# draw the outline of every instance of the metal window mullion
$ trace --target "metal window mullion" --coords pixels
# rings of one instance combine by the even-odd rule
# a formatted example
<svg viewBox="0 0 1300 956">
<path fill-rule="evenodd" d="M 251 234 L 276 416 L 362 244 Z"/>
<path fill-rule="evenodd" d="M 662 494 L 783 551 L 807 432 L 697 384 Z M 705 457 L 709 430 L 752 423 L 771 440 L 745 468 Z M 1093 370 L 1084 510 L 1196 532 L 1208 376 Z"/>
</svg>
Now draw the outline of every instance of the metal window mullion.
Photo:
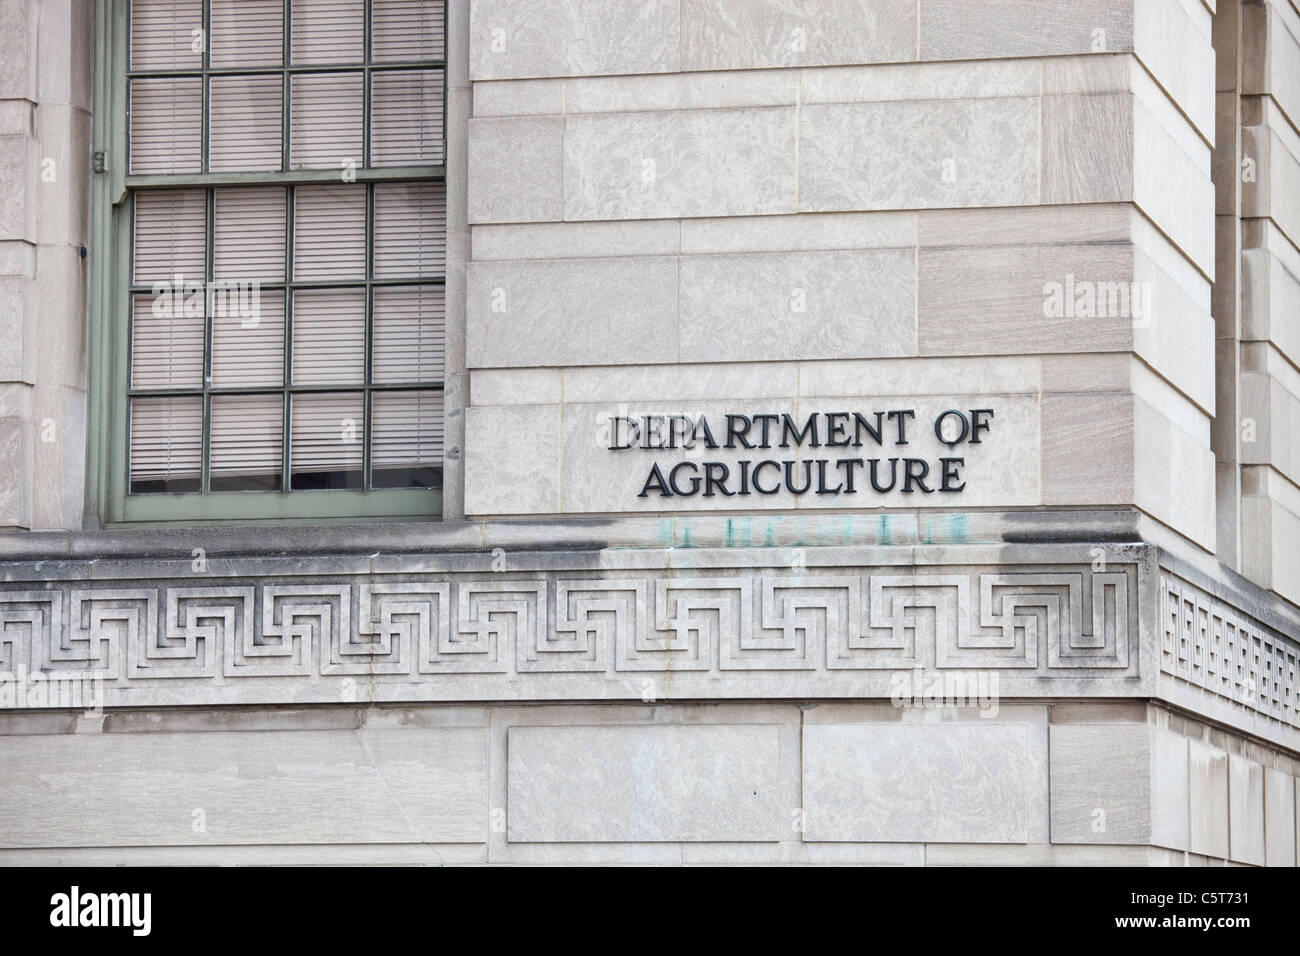
<svg viewBox="0 0 1300 956">
<path fill-rule="evenodd" d="M 364 168 L 372 165 L 371 150 L 371 101 L 372 91 L 371 68 L 372 63 L 371 42 L 371 26 L 372 4 L 371 0 L 364 0 L 363 23 L 363 49 L 362 53 L 363 75 L 363 130 L 362 153 L 360 165 Z"/>
<path fill-rule="evenodd" d="M 203 0 L 201 7 L 202 32 L 201 71 L 201 172 L 206 173 L 210 171 L 210 112 L 211 100 L 209 71 L 210 67 L 211 25 L 210 0 Z"/>
<path fill-rule="evenodd" d="M 367 198 L 365 269 L 366 284 L 365 293 L 363 380 L 363 439 L 362 490 L 371 490 L 371 451 L 372 407 L 370 389 L 372 383 L 373 317 L 374 233 L 374 218 L 376 195 L 376 185 L 366 184 Z"/>
<path fill-rule="evenodd" d="M 287 284 L 285 292 L 285 308 L 283 340 L 282 403 L 282 436 L 281 493 L 286 495 L 290 489 L 290 449 L 291 409 L 293 312 L 294 287 Z M 292 283 L 294 266 L 296 187 L 290 185 L 286 190 L 287 207 L 286 214 L 286 236 L 285 271 L 286 283 Z M 288 5 L 286 0 L 286 19 Z"/>
<path fill-rule="evenodd" d="M 282 171 L 288 171 L 290 167 L 290 137 L 291 133 L 290 116 L 291 78 L 289 70 L 291 51 L 290 41 L 291 21 L 290 0 L 282 0 L 282 123 L 281 127 L 282 139 Z"/>
<path fill-rule="evenodd" d="M 202 375 L 202 405 L 200 493 L 208 493 L 210 476 L 211 397 L 210 392 L 212 376 L 213 309 L 212 284 L 214 273 L 215 247 L 215 190 L 210 189 L 205 192 L 206 203 L 204 301 L 204 333 Z"/>
</svg>

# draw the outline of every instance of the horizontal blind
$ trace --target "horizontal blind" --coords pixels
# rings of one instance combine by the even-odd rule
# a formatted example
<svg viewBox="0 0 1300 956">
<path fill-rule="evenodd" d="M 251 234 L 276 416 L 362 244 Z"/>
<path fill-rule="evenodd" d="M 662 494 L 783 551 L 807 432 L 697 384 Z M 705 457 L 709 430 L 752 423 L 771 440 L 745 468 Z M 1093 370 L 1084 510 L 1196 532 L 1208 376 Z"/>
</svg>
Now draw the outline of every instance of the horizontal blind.
<svg viewBox="0 0 1300 956">
<path fill-rule="evenodd" d="M 355 167 L 362 166 L 363 78 L 361 72 L 296 75 L 291 78 L 290 141 L 290 168 L 343 169 L 348 162 Z"/>
<path fill-rule="evenodd" d="M 283 187 L 241 187 L 215 190 L 214 197 L 214 278 L 228 280 L 282 281 L 285 277 L 287 196 Z"/>
<path fill-rule="evenodd" d="M 364 26 L 364 4 L 358 0 L 292 0 L 292 59 L 295 64 L 304 65 L 347 63 L 360 63 L 363 58 Z"/>
<path fill-rule="evenodd" d="M 131 401 L 129 454 L 131 482 L 154 481 L 190 478 L 198 480 L 201 467 L 202 399 L 198 397 L 163 397 L 159 398 L 136 398 Z"/>
<path fill-rule="evenodd" d="M 283 384 L 284 370 L 284 307 L 285 295 L 282 290 L 260 290 L 257 297 L 257 315 L 252 320 L 230 312 L 214 314 L 212 321 L 212 385 L 217 388 L 263 386 L 279 386 Z"/>
<path fill-rule="evenodd" d="M 441 381 L 443 374 L 446 344 L 444 290 L 442 286 L 415 286 L 411 287 L 378 287 L 373 292 L 373 312 L 372 381 L 379 384 L 430 382 Z"/>
<path fill-rule="evenodd" d="M 193 279 L 202 279 L 206 274 L 206 194 L 202 189 L 185 190 L 163 190 L 134 193 L 133 200 L 133 275 L 135 282 L 145 284 L 157 281 L 171 281 L 177 272 Z"/>
<path fill-rule="evenodd" d="M 134 174 L 157 174 L 196 173 L 201 171 L 202 133 L 202 80 L 196 76 L 170 79 L 138 78 L 130 80 L 129 171 Z"/>
<path fill-rule="evenodd" d="M 403 70 L 399 71 L 377 71 L 372 74 L 371 113 L 371 165 L 375 167 L 437 164 L 443 161 L 443 76 L 441 70 Z"/>
<path fill-rule="evenodd" d="M 441 392 L 431 391 L 376 392 L 372 398 L 372 470 L 440 465 L 443 459 L 444 436 L 443 397 Z"/>
<path fill-rule="evenodd" d="M 365 291 L 361 289 L 314 289 L 295 291 L 293 298 L 292 372 L 294 385 L 362 384 L 364 375 L 365 349 Z"/>
<path fill-rule="evenodd" d="M 411 62 L 425 60 L 442 60 L 444 56 L 444 0 L 372 0 L 372 60 L 376 62 Z"/>
<path fill-rule="evenodd" d="M 283 0 L 211 0 L 210 20 L 211 40 L 210 64 L 215 68 L 224 68 L 254 66 L 280 66 L 283 59 Z"/>
<path fill-rule="evenodd" d="M 210 123 L 209 168 L 213 171 L 269 171 L 282 169 L 282 78 L 278 75 L 252 75 L 248 76 L 216 76 L 210 80 Z"/>
<path fill-rule="evenodd" d="M 201 44 L 203 21 L 201 0 L 131 0 L 131 27 L 130 60 L 132 70 L 199 70 L 202 61 Z"/>
<path fill-rule="evenodd" d="M 211 409 L 209 474 L 212 490 L 218 490 L 232 478 L 268 478 L 267 484 L 278 487 L 281 470 L 283 423 L 283 396 L 276 395 L 213 395 Z"/>
<path fill-rule="evenodd" d="M 443 181 L 409 184 L 379 185 L 375 187 L 374 231 L 374 268 L 376 278 L 442 277 L 445 272 L 446 244 L 446 190 Z"/>
<path fill-rule="evenodd" d="M 363 398 L 360 392 L 335 394 L 309 395 L 298 394 L 292 397 L 291 424 L 291 471 L 295 474 L 360 471 L 363 461 Z"/>
<path fill-rule="evenodd" d="M 302 186 L 295 189 L 294 256 L 294 278 L 299 280 L 352 279 L 365 278 L 366 260 L 366 186 Z"/>
<path fill-rule="evenodd" d="M 183 287 L 173 290 L 170 286 L 158 295 L 134 294 L 132 312 L 131 379 L 132 387 L 138 389 L 165 388 L 199 388 L 202 384 L 204 357 L 204 291 L 197 279 L 192 290 Z M 198 314 L 186 314 L 189 310 Z"/>
</svg>

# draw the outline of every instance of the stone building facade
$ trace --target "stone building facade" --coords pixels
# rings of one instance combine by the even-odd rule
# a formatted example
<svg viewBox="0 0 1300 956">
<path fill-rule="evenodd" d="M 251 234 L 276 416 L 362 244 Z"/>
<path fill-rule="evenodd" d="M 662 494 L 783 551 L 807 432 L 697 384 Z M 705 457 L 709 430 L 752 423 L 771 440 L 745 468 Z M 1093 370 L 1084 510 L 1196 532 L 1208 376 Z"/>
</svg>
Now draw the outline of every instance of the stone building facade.
<svg viewBox="0 0 1300 956">
<path fill-rule="evenodd" d="M 1300 815 L 1300 10 L 1293 0 L 647 0 L 291 0 L 0 0 L 0 782 L 0 861 L 15 862 L 811 863 L 1296 865 Z M 277 310 L 256 341 L 214 316 L 214 283 L 250 278 Z M 157 310 L 158 287 L 184 259 L 204 274 L 196 321 Z"/>
</svg>

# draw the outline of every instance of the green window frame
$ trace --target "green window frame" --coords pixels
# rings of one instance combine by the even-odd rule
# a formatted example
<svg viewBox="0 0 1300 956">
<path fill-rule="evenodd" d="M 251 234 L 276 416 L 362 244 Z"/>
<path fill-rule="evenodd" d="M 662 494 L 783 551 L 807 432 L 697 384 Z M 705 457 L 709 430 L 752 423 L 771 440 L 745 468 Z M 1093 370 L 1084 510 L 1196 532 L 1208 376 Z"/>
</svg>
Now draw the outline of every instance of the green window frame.
<svg viewBox="0 0 1300 956">
<path fill-rule="evenodd" d="M 129 0 L 95 0 L 92 140 L 95 159 L 91 196 L 88 331 L 87 501 L 104 526 L 351 522 L 381 520 L 434 520 L 442 517 L 442 488 L 404 488 L 291 490 L 291 481 L 283 481 L 280 490 L 129 494 L 130 319 L 132 306 L 132 197 L 138 191 L 158 189 L 208 189 L 210 237 L 212 187 L 270 185 L 289 187 L 341 183 L 339 168 L 238 173 L 205 171 L 198 173 L 135 175 L 128 174 Z M 368 194 L 367 230 L 373 215 L 375 184 L 445 181 L 446 55 L 440 62 L 420 61 L 419 68 L 441 68 L 444 86 L 444 163 L 433 166 L 373 167 L 358 164 L 347 182 L 365 186 Z M 367 92 L 372 69 L 411 69 L 410 63 L 372 63 L 370 45 L 371 1 L 363 0 L 366 36 L 363 57 Z M 368 304 L 365 385 L 336 391 L 363 391 L 368 417 L 371 389 Z M 368 238 L 366 279 L 348 283 L 364 289 L 369 304 L 372 290 L 386 284 L 372 275 Z M 285 63 L 268 72 L 290 74 L 336 72 L 340 67 L 298 67 Z M 210 43 L 204 43 L 202 62 L 205 90 L 209 74 L 259 72 L 255 70 L 219 70 L 210 68 Z M 365 157 L 369 161 L 370 96 L 363 97 Z M 368 427 L 364 433 L 365 481 L 369 484 L 370 444 Z M 211 384 L 206 374 L 202 386 L 205 405 L 210 401 Z M 437 386 L 421 385 L 424 390 L 444 390 L 445 368 Z M 287 380 L 272 391 L 297 393 Z M 286 274 L 285 285 L 311 286 Z M 209 36 L 206 1 L 203 5 L 205 37 Z M 287 452 L 290 439 L 287 422 L 282 439 Z M 446 285 L 444 276 L 421 283 Z M 205 423 L 204 476 L 208 472 Z M 211 332 L 205 338 L 205 355 L 210 347 Z"/>
</svg>

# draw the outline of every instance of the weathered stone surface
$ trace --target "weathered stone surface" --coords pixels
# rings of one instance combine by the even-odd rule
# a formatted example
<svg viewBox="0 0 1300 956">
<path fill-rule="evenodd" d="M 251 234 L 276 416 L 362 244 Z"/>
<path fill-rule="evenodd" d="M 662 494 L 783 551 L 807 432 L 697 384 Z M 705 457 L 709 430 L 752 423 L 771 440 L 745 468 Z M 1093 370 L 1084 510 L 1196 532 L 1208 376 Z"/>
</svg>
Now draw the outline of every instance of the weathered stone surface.
<svg viewBox="0 0 1300 956">
<path fill-rule="evenodd" d="M 1025 843 L 1035 808 L 1029 792 L 1030 730 L 1026 725 L 977 722 L 924 725 L 890 724 L 815 725 L 805 727 L 803 741 L 804 809 L 807 815 L 806 839 L 874 842 Z"/>
<path fill-rule="evenodd" d="M 515 77 L 556 76 L 616 73 L 649 73 L 676 70 L 679 66 L 679 3 L 674 0 L 650 0 L 646 3 L 591 6 L 567 0 L 481 0 L 470 5 L 470 75 L 475 80 Z"/>
<path fill-rule="evenodd" d="M 776 726 L 661 726 L 511 727 L 508 732 L 508 839 L 513 842 L 553 842 L 772 841 L 782 837 L 784 819 L 778 798 L 779 732 Z"/>
<path fill-rule="evenodd" d="M 558 117 L 510 117 L 473 119 L 469 121 L 469 145 L 468 218 L 471 223 L 557 220 L 562 218 L 561 152 L 562 122 Z"/>
<path fill-rule="evenodd" d="M 914 101 L 806 106 L 801 110 L 799 209 L 816 211 L 901 209 L 976 206 L 1026 205 L 1038 202 L 1038 143 L 1039 103 L 1035 97 L 993 99 Z"/>
<path fill-rule="evenodd" d="M 852 0 L 798 0 L 792 4 L 769 0 L 684 0 L 682 7 L 683 68 L 691 70 L 847 64 L 916 59 L 915 43 L 917 7 L 911 0 L 884 0 L 866 5 Z"/>
<path fill-rule="evenodd" d="M 675 361 L 679 354 L 676 322 L 678 263 L 674 258 L 638 257 L 578 260 L 510 260 L 470 263 L 467 276 L 467 326 L 466 359 L 468 367 L 628 364 Z"/>
<path fill-rule="evenodd" d="M 684 257 L 681 261 L 680 318 L 680 353 L 700 361 L 823 359 L 907 355 L 915 352 L 915 320 L 914 255 L 911 250 L 860 251 Z"/>
<path fill-rule="evenodd" d="M 564 126 L 564 219 L 573 220 L 788 214 L 796 210 L 795 112 L 793 108 L 750 109 L 569 115 Z"/>
<path fill-rule="evenodd" d="M 7 847 L 155 846 L 322 843 L 465 842 L 482 841 L 487 823 L 478 801 L 486 779 L 486 743 L 483 729 L 463 728 L 408 733 L 388 730 L 213 733 L 165 733 L 0 737 L 6 774 L 0 784 L 0 845 Z M 351 793 L 356 799 L 339 800 L 341 792 Z"/>
</svg>

